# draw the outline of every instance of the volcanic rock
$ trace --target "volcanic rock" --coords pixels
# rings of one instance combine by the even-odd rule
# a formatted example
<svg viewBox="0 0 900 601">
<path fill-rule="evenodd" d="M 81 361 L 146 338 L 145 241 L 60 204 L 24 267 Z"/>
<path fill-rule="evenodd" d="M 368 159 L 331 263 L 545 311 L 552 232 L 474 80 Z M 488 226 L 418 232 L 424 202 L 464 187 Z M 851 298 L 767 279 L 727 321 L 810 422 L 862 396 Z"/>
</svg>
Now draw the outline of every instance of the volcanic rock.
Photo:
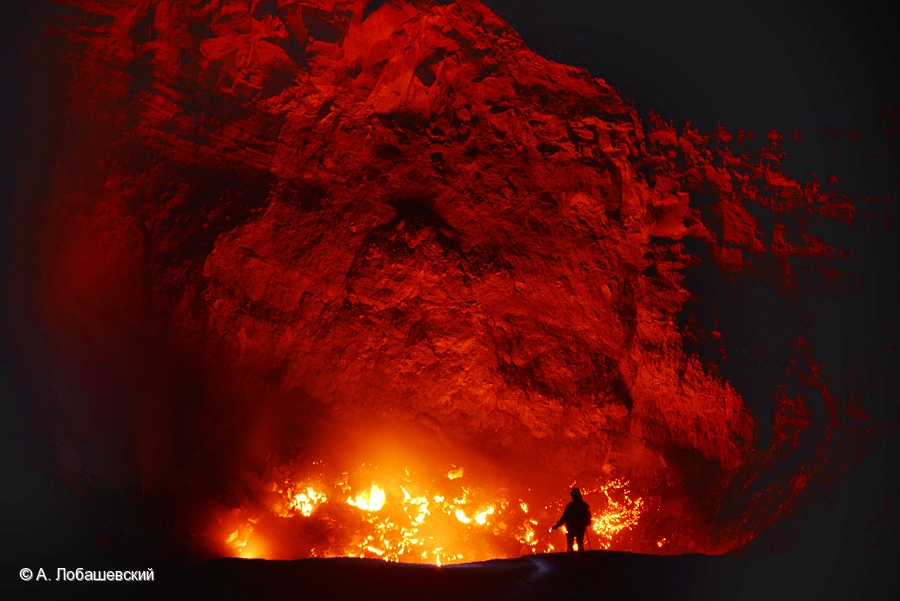
<svg viewBox="0 0 900 601">
<path fill-rule="evenodd" d="M 475 0 L 444 5 L 397 0 L 368 11 L 366 1 L 169 1 L 69 0 L 73 11 L 60 26 L 69 42 L 70 96 L 72 174 L 59 174 L 44 244 L 42 293 L 49 319 L 61 332 L 78 323 L 77 347 L 96 350 L 89 362 L 131 365 L 147 387 L 133 400 L 135 453 L 149 482 L 179 470 L 241 460 L 249 473 L 275 463 L 315 459 L 323 438 L 350 438 L 368 423 L 388 423 L 427 453 L 463 449 L 529 480 L 556 473 L 567 483 L 586 474 L 624 476 L 643 492 L 658 493 L 680 478 L 672 461 L 681 461 L 708 477 L 738 469 L 753 449 L 754 423 L 740 394 L 685 346 L 678 318 L 691 295 L 684 287 L 684 269 L 700 260 L 686 251 L 687 238 L 710 243 L 720 264 L 737 269 L 767 249 L 755 219 L 733 196 L 741 180 L 712 165 L 698 133 L 679 135 L 657 120 L 646 129 L 635 109 L 604 81 L 538 56 L 499 18 Z M 691 202 L 695 188 L 715 191 L 715 233 Z M 776 224 L 770 250 L 785 261 L 804 249 L 786 239 Z M 773 173 L 767 181 L 792 200 L 794 184 Z M 171 383 L 157 382 L 149 364 L 159 359 Z M 807 239 L 813 255 L 831 252 Z"/>
</svg>

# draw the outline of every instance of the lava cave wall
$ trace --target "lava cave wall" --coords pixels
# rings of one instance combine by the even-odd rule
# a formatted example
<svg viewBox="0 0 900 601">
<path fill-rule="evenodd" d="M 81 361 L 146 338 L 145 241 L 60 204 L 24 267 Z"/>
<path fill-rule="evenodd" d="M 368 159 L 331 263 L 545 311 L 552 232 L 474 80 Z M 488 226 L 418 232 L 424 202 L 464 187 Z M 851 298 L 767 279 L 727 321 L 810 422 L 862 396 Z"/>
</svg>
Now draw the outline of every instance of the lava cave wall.
<svg viewBox="0 0 900 601">
<path fill-rule="evenodd" d="M 120 97 L 104 102 L 130 102 L 128 125 L 140 138 L 139 156 L 117 161 L 114 175 L 97 174 L 99 189 L 68 196 L 74 207 L 62 217 L 67 233 L 48 236 L 59 319 L 110 328 L 98 307 L 115 311 L 135 329 L 155 310 L 176 323 L 174 337 L 188 330 L 202 363 L 235 374 L 257 392 L 253 405 L 292 395 L 298 401 L 290 411 L 303 415 L 306 398 L 332 406 L 411 416 L 461 444 L 554 464 L 567 455 L 573 463 L 601 466 L 612 448 L 630 438 L 685 448 L 728 469 L 737 466 L 752 442 L 752 425 L 739 396 L 682 353 L 673 320 L 686 296 L 677 270 L 685 260 L 673 244 L 695 223 L 684 192 L 652 186 L 636 172 L 646 164 L 639 148 L 646 142 L 636 114 L 604 83 L 531 54 L 505 25 L 477 3 L 438 7 L 386 5 L 363 20 L 357 5 L 334 9 L 334 40 L 310 39 L 301 64 L 291 67 L 298 83 L 272 91 L 269 80 L 289 58 L 280 47 L 297 41 L 282 16 L 235 9 L 231 16 L 185 14 L 179 4 L 159 3 L 120 27 L 95 16 L 111 32 L 103 56 L 115 56 L 75 84 L 95 89 L 113 68 L 131 73 L 147 62 L 143 80 L 118 77 Z M 229 163 L 225 184 L 214 163 L 224 156 Z M 541 441 L 551 436 L 561 448 L 549 455 Z M 192 36 L 200 21 L 210 33 Z"/>
<path fill-rule="evenodd" d="M 840 229 L 859 221 L 857 204 L 832 186 L 796 181 L 781 169 L 785 142 L 777 133 L 745 149 L 744 132 L 701 132 L 640 113 L 603 80 L 535 55 L 508 25 L 479 3 L 343 2 L 109 2 L 62 2 L 51 19 L 56 75 L 63 86 L 56 165 L 38 236 L 37 315 L 64 375 L 50 428 L 63 471 L 131 480 L 199 506 L 209 497 L 249 503 L 262 474 L 279 463 L 312 458 L 367 424 L 385 424 L 424 449 L 469 453 L 483 460 L 563 487 L 580 477 L 622 474 L 646 494 L 667 494 L 668 512 L 698 513 L 705 532 L 684 538 L 683 551 L 721 552 L 747 542 L 757 527 L 753 512 L 775 515 L 806 498 L 804 474 L 828 459 L 822 442 L 851 427 L 846 446 L 863 446 L 881 431 L 849 393 L 836 398 L 804 340 L 786 340 L 798 386 L 776 379 L 772 413 L 752 410 L 697 344 L 724 352 L 717 326 L 690 320 L 697 297 L 685 280 L 700 263 L 732 280 L 770 286 L 790 302 L 837 280 L 850 257 L 815 228 L 823 222 Z M 773 478 L 771 464 L 793 457 L 792 469 Z M 797 387 L 820 392 L 822 403 L 812 406 Z M 652 551 L 650 533 L 633 548 Z"/>
</svg>

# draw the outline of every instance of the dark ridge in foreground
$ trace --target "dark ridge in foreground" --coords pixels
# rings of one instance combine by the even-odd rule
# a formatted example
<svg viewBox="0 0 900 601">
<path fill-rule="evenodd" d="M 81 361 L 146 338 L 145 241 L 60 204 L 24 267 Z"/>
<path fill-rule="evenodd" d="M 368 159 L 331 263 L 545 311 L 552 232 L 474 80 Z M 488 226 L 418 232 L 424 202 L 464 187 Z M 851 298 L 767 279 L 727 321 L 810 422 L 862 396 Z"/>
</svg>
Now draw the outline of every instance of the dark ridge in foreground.
<svg viewBox="0 0 900 601">
<path fill-rule="evenodd" d="M 92 598 L 141 599 L 173 598 L 303 600 L 425 600 L 429 601 L 489 599 L 495 601 L 603 599 L 608 600 L 649 600 L 664 599 L 719 600 L 789 599 L 793 601 L 843 599 L 896 599 L 897 584 L 886 577 L 893 564 L 894 551 L 882 549 L 832 557 L 789 557 L 754 559 L 692 554 L 673 556 L 647 555 L 606 551 L 589 551 L 582 554 L 555 553 L 477 563 L 442 566 L 392 563 L 371 559 L 341 558 L 316 558 L 290 561 L 252 560 L 225 558 L 198 564 L 161 566 L 154 569 L 154 582 L 114 583 L 54 582 L 56 571 L 48 572 L 50 582 L 25 582 L 19 587 L 31 593 L 64 593 L 68 596 L 89 591 Z"/>
</svg>

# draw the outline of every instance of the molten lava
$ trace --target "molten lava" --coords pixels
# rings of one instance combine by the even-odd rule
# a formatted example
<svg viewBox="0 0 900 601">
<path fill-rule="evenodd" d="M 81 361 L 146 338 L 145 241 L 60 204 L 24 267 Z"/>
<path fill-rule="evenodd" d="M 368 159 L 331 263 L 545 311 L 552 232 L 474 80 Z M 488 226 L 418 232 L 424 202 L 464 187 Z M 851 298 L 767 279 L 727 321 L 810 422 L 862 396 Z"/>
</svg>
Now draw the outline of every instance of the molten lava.
<svg viewBox="0 0 900 601">
<path fill-rule="evenodd" d="M 364 464 L 351 471 L 329 473 L 321 470 L 313 477 L 271 484 L 281 497 L 273 499 L 270 507 L 260 507 L 257 514 L 248 517 L 223 540 L 223 554 L 244 557 L 263 557 L 254 538 L 254 526 L 264 519 L 274 517 L 325 524 L 330 531 L 327 543 L 319 542 L 310 548 L 310 557 L 374 557 L 389 561 L 449 563 L 479 561 L 500 557 L 554 551 L 554 536 L 546 528 L 562 510 L 562 504 L 530 490 L 516 492 L 497 484 L 470 482 L 463 476 L 464 468 L 452 466 L 443 478 L 406 469 L 396 472 L 382 470 L 376 465 Z M 626 482 L 614 480 L 582 489 L 595 507 L 591 531 L 593 549 L 610 549 L 620 531 L 638 526 L 644 506 L 643 498 L 632 497 Z M 278 548 L 287 532 L 295 532 L 296 528 L 286 528 L 265 542 L 271 557 L 279 557 Z"/>
</svg>

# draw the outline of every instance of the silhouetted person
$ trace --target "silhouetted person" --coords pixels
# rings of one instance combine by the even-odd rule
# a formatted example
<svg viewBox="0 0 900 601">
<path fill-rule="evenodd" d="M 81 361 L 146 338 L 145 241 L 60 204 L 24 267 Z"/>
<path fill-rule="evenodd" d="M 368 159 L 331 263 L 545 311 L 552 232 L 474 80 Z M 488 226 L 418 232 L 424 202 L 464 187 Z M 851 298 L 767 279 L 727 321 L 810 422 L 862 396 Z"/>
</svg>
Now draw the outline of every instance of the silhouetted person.
<svg viewBox="0 0 900 601">
<path fill-rule="evenodd" d="M 584 540 L 586 528 L 590 525 L 591 521 L 590 507 L 582 498 L 579 488 L 573 488 L 570 494 L 573 500 L 567 505 L 561 518 L 552 528 L 557 529 L 561 526 L 566 525 L 567 551 L 573 552 L 573 542 L 577 540 L 578 544 L 578 551 L 584 551 Z"/>
</svg>

